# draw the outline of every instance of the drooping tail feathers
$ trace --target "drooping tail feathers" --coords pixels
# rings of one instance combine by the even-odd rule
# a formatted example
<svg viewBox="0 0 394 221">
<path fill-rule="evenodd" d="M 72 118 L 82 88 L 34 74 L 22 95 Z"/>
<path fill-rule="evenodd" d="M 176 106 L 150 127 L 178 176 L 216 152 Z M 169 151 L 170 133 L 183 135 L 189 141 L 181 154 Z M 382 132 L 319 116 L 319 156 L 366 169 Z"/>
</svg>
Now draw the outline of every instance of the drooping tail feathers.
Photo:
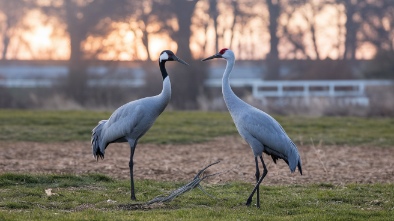
<svg viewBox="0 0 394 221">
<path fill-rule="evenodd" d="M 299 159 L 298 164 L 297 166 L 300 173 L 302 176 L 302 172 L 301 159 L 300 161 Z"/>
<path fill-rule="evenodd" d="M 295 144 L 290 140 L 291 146 L 288 157 L 289 162 L 289 166 L 292 173 L 295 172 L 295 171 L 298 166 L 298 169 L 301 175 L 302 175 L 301 157 L 300 156 L 297 148 Z"/>
<path fill-rule="evenodd" d="M 96 160 L 98 160 L 99 156 L 102 159 L 104 159 L 105 147 L 100 147 L 100 138 L 103 125 L 108 121 L 106 120 L 101 120 L 96 127 L 92 130 L 92 134 L 91 141 L 93 155 Z"/>
<path fill-rule="evenodd" d="M 267 145 L 266 148 L 264 151 L 266 154 L 270 155 L 275 164 L 276 164 L 277 160 L 279 159 L 283 159 L 288 165 L 290 169 L 291 173 L 295 172 L 296 168 L 298 167 L 300 173 L 302 176 L 302 172 L 301 159 L 296 146 L 290 139 L 291 142 L 290 143 L 291 145 L 289 149 L 288 147 L 288 151 L 286 154 L 282 154 L 271 149 L 268 149 Z"/>
</svg>

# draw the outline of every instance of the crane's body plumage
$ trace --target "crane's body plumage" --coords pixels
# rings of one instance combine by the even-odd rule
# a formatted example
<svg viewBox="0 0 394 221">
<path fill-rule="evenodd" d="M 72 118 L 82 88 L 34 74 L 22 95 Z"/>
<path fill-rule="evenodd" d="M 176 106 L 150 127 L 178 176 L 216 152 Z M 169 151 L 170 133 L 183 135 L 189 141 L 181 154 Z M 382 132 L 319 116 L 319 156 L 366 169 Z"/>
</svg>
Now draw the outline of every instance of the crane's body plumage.
<svg viewBox="0 0 394 221">
<path fill-rule="evenodd" d="M 246 107 L 243 111 L 238 114 L 233 112 L 231 115 L 238 131 L 241 136 L 251 147 L 255 157 L 261 157 L 263 152 L 271 156 L 276 163 L 276 159 L 282 159 L 289 164 L 291 172 L 294 172 L 297 166 L 299 159 L 298 151 L 295 145 L 287 135 L 276 120 L 267 114 L 253 107 Z"/>
<path fill-rule="evenodd" d="M 248 206 L 254 193 L 257 189 L 257 206 L 259 206 L 259 198 L 258 187 L 268 171 L 267 170 L 262 157 L 263 152 L 271 156 L 275 164 L 278 159 L 283 159 L 289 166 L 291 172 L 295 171 L 297 167 L 302 175 L 301 160 L 296 146 L 288 136 L 280 124 L 272 117 L 266 113 L 248 104 L 234 94 L 230 86 L 229 80 L 229 76 L 233 68 L 235 61 L 234 53 L 228 49 L 223 49 L 218 53 L 203 60 L 203 61 L 215 58 L 222 58 L 226 59 L 227 63 L 222 80 L 222 91 L 224 100 L 238 131 L 241 136 L 249 145 L 254 153 L 256 165 L 256 180 L 257 184 L 248 199 L 247 204 Z M 259 178 L 260 175 L 258 167 L 258 158 L 260 158 L 264 169 L 263 176 Z"/>
<path fill-rule="evenodd" d="M 159 65 L 163 79 L 163 89 L 159 95 L 144 98 L 127 103 L 115 110 L 108 120 L 101 120 L 98 124 L 92 131 L 92 138 L 91 140 L 93 156 L 98 160 L 98 158 L 104 158 L 106 147 L 111 143 L 124 142 L 128 142 L 131 150 L 129 166 L 130 170 L 131 186 L 131 199 L 136 200 L 134 188 L 133 173 L 133 158 L 135 149 L 139 139 L 150 129 L 159 115 L 163 112 L 170 100 L 171 96 L 171 85 L 169 77 L 165 68 L 165 61 L 177 61 L 187 65 L 187 63 L 175 56 L 175 54 L 167 49 L 161 53 L 159 60 Z"/>
<path fill-rule="evenodd" d="M 169 77 L 166 77 L 163 81 L 163 91 L 158 95 L 144 98 L 127 103 L 115 110 L 108 120 L 104 121 L 93 130 L 93 133 L 97 127 L 100 127 L 101 131 L 97 141 L 97 145 L 93 145 L 93 152 L 94 156 L 104 156 L 105 150 L 109 143 L 123 142 L 136 143 L 151 127 L 157 118 L 164 110 L 170 100 L 171 94 L 171 86 Z"/>
</svg>

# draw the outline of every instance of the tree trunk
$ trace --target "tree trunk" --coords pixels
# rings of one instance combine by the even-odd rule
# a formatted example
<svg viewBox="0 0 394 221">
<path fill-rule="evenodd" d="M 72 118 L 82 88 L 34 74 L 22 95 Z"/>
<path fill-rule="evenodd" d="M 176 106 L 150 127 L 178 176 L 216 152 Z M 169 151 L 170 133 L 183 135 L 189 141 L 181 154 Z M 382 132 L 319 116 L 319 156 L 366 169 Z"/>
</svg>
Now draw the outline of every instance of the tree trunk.
<svg viewBox="0 0 394 221">
<path fill-rule="evenodd" d="M 79 21 L 75 13 L 77 12 L 75 3 L 74 3 L 69 0 L 65 1 L 68 30 L 70 42 L 70 54 L 69 63 L 68 78 L 66 84 L 66 92 L 69 97 L 80 104 L 84 104 L 86 100 L 87 86 L 87 75 L 86 71 L 87 65 L 83 60 L 83 52 L 81 48 L 81 44 L 85 38 L 86 34 L 86 31 L 83 27 L 82 21 Z"/>
<path fill-rule="evenodd" d="M 357 24 L 353 21 L 353 17 L 356 12 L 355 4 L 354 6 L 351 2 L 352 1 L 344 1 L 345 8 L 346 14 L 346 19 L 345 28 L 346 32 L 345 39 L 345 48 L 343 58 L 346 60 L 355 60 L 356 49 L 357 45 L 357 41 L 356 37 L 357 31 Z"/>
<path fill-rule="evenodd" d="M 142 42 L 146 49 L 147 56 L 147 60 L 152 61 L 151 55 L 149 49 L 149 33 L 145 30 L 147 29 L 141 29 L 143 33 L 142 40 Z"/>
<path fill-rule="evenodd" d="M 9 41 L 10 43 L 10 39 L 11 33 L 10 35 L 11 30 L 10 29 L 12 26 L 11 19 L 12 19 L 10 15 L 7 19 L 6 17 L 6 26 L 5 31 L 3 37 L 3 45 L 2 56 L 2 60 L 6 60 L 7 59 L 6 56 L 8 51 Z"/>
<path fill-rule="evenodd" d="M 87 74 L 86 72 L 87 66 L 86 62 L 84 62 L 82 57 L 83 53 L 81 50 L 81 44 L 83 40 L 83 37 L 79 36 L 70 32 L 70 47 L 71 51 L 69 61 L 69 68 L 68 79 L 66 87 L 66 91 L 69 96 L 73 99 L 80 104 L 84 104 L 86 100 L 87 86 Z"/>
<path fill-rule="evenodd" d="M 238 14 L 239 14 L 238 6 L 238 2 L 236 1 L 232 1 L 233 11 L 233 15 L 234 13 L 231 29 L 231 35 L 229 44 L 229 48 L 232 49 L 234 36 L 235 28 L 236 23 Z"/>
<path fill-rule="evenodd" d="M 142 32 L 143 36 L 142 37 L 142 42 L 146 49 L 147 57 L 149 58 L 146 60 L 152 61 L 151 55 L 149 49 L 149 34 L 147 30 L 147 28 L 149 21 L 149 14 L 145 14 L 145 13 L 141 15 L 139 23 L 139 27 Z M 153 2 L 152 2 L 152 4 L 156 4 Z M 152 5 L 152 7 L 156 7 L 153 5 Z M 144 24 L 141 24 L 142 23 Z"/>
<path fill-rule="evenodd" d="M 10 39 L 6 33 L 3 37 L 3 45 L 2 56 L 2 60 L 6 60 L 7 59 L 6 56 L 8 51 L 8 47 L 10 40 Z"/>
<path fill-rule="evenodd" d="M 219 38 L 217 26 L 218 11 L 217 8 L 217 0 L 209 0 L 209 13 L 211 18 L 213 22 L 215 33 L 215 52 L 218 52 L 219 50 L 219 44 L 218 42 Z"/>
<path fill-rule="evenodd" d="M 278 49 L 279 39 L 277 35 L 278 23 L 278 19 L 280 15 L 280 5 L 279 1 L 266 0 L 267 6 L 268 6 L 269 16 L 269 20 L 270 46 L 270 50 L 266 57 L 268 72 L 266 76 L 267 79 L 278 79 L 279 77 L 279 67 L 280 69 L 279 54 Z"/>
<path fill-rule="evenodd" d="M 176 16 L 178 21 L 179 29 L 177 32 L 173 33 L 172 37 L 178 45 L 178 49 L 176 55 L 190 64 L 190 66 L 186 66 L 181 64 L 176 64 L 173 76 L 171 79 L 173 83 L 173 92 L 171 102 L 177 109 L 194 109 L 198 107 L 197 99 L 200 91 L 203 86 L 202 83 L 205 78 L 203 67 L 199 60 L 198 63 L 194 63 L 191 50 L 190 49 L 190 43 L 191 31 L 190 29 L 192 21 L 192 17 L 197 1 L 183 1 L 173 0 L 174 1 L 170 6 L 172 11 Z"/>
<path fill-rule="evenodd" d="M 176 15 L 178 21 L 179 29 L 177 32 L 173 33 L 173 38 L 176 42 L 178 44 L 178 48 L 177 55 L 189 61 L 192 60 L 192 56 L 191 51 L 189 46 L 190 44 L 191 30 L 190 31 L 191 24 L 191 20 L 197 1 L 182 1 L 172 0 L 175 1 L 171 5 L 172 12 Z"/>
<path fill-rule="evenodd" d="M 312 36 L 313 47 L 314 49 L 317 60 L 321 60 L 320 55 L 318 48 L 316 34 L 316 30 L 315 28 L 316 24 L 314 20 L 315 20 L 315 14 L 314 12 L 314 17 L 312 19 L 313 21 L 311 23 L 310 29 Z"/>
</svg>

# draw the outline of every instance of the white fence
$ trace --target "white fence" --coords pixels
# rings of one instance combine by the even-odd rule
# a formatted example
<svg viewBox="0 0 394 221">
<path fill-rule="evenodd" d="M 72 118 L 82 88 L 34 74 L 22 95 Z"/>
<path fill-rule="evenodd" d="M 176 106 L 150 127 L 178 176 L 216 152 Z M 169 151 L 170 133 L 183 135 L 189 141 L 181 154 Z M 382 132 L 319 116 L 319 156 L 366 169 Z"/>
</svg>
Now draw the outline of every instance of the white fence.
<svg viewBox="0 0 394 221">
<path fill-rule="evenodd" d="M 13 88 L 47 88 L 52 87 L 60 83 L 60 79 L 0 79 L 0 87 Z M 141 78 L 136 79 L 92 79 L 88 80 L 88 86 L 92 87 L 95 86 L 106 87 L 110 86 L 115 87 L 133 87 L 137 88 L 145 85 L 145 80 Z"/>
<path fill-rule="evenodd" d="M 261 99 L 267 97 L 274 97 L 278 98 L 291 97 L 302 97 L 306 98 L 313 97 L 324 97 L 347 98 L 349 102 L 368 105 L 368 99 L 366 96 L 366 88 L 373 86 L 387 86 L 394 85 L 393 81 L 387 80 L 308 80 L 264 81 L 260 79 L 230 79 L 231 85 L 234 87 L 252 87 L 252 94 L 254 98 Z M 221 87 L 222 82 L 221 79 L 208 79 L 205 83 L 206 86 L 211 87 Z"/>
</svg>

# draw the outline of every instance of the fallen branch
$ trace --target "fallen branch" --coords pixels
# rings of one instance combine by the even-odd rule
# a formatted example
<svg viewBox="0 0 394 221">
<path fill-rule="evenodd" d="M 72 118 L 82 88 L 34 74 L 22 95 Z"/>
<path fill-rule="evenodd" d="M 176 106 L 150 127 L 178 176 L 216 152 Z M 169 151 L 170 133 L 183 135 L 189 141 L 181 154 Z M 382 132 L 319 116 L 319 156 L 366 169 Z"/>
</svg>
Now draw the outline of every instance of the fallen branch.
<svg viewBox="0 0 394 221">
<path fill-rule="evenodd" d="M 210 197 L 213 197 L 204 190 L 200 184 L 200 182 L 209 177 L 216 175 L 220 173 L 216 173 L 209 175 L 204 176 L 200 178 L 200 176 L 205 170 L 211 166 L 219 163 L 221 161 L 217 161 L 217 162 L 212 163 L 201 170 L 199 171 L 192 181 L 181 187 L 173 191 L 167 196 L 158 196 L 144 204 L 149 205 L 155 203 L 160 203 L 169 202 L 173 200 L 175 198 L 197 187 Z"/>
</svg>

